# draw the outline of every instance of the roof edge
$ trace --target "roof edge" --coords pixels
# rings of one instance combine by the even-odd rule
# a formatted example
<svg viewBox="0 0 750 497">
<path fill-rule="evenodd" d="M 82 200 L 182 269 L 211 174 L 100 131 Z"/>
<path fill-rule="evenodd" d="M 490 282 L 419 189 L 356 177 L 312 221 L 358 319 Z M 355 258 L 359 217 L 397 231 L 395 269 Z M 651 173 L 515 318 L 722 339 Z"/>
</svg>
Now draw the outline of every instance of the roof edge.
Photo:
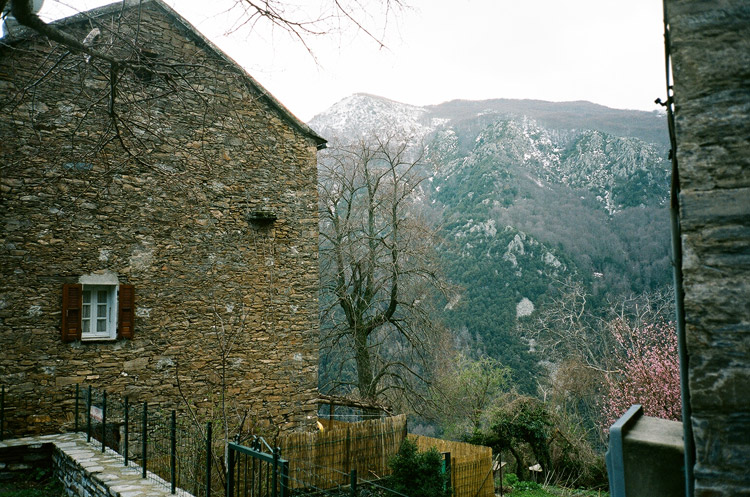
<svg viewBox="0 0 750 497">
<path fill-rule="evenodd" d="M 303 121 L 295 116 L 292 112 L 277 99 L 260 83 L 253 77 L 238 63 L 205 36 L 194 26 L 186 19 L 162 0 L 124 0 L 125 3 L 136 5 L 141 1 L 145 2 L 151 2 L 157 5 L 178 21 L 198 38 L 217 55 L 241 70 L 246 79 L 257 89 L 264 98 L 303 133 L 312 138 L 316 143 L 316 148 L 319 150 L 326 148 L 327 140 L 323 138 Z M 116 7 L 119 4 L 111 4 Z"/>
<path fill-rule="evenodd" d="M 162 0 L 123 0 L 78 13 L 68 17 L 50 22 L 54 26 L 63 26 L 115 13 L 127 9 L 150 3 L 156 5 L 177 21 L 216 55 L 239 69 L 248 81 L 270 105 L 274 108 L 291 124 L 314 141 L 318 150 L 326 148 L 327 140 L 322 137 L 309 126 L 297 117 L 239 64 L 205 36 L 185 18 Z M 33 30 L 26 27 L 21 27 L 1 39 L 10 42 L 28 39 L 38 34 Z"/>
</svg>

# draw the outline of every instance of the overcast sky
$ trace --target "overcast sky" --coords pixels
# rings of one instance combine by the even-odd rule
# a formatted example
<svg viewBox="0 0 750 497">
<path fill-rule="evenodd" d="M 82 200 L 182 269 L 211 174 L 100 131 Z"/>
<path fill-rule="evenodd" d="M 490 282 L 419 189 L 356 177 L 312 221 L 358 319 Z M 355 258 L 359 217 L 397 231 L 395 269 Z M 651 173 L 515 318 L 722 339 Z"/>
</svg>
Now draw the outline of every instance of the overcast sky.
<svg viewBox="0 0 750 497">
<path fill-rule="evenodd" d="M 616 108 L 655 110 L 654 99 L 665 94 L 662 1 L 654 0 L 406 0 L 413 8 L 396 13 L 388 22 L 384 38 L 387 48 L 381 48 L 364 34 L 350 29 L 338 34 L 307 40 L 317 59 L 310 56 L 302 45 L 281 31 L 258 27 L 251 33 L 245 28 L 231 32 L 239 13 L 230 10 L 233 0 L 166 0 L 174 8 L 241 65 L 297 116 L 306 121 L 348 95 L 364 92 L 415 105 L 436 104 L 455 99 L 524 98 L 557 101 L 586 100 Z M 58 1 L 48 0 L 41 15 L 57 17 L 63 15 Z M 376 10 L 373 19 L 364 19 L 379 37 L 383 32 L 383 22 Z M 307 8 L 322 3 L 318 0 L 289 0 L 289 4 Z M 84 9 L 110 2 L 76 0 L 76 9 Z"/>
</svg>

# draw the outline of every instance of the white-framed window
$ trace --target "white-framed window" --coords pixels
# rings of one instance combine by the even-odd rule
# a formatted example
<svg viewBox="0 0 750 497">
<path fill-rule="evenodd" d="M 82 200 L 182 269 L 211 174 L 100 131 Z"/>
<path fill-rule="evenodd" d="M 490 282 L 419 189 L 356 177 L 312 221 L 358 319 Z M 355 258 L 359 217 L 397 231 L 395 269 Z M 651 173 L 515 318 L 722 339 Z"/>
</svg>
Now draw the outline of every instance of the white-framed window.
<svg viewBox="0 0 750 497">
<path fill-rule="evenodd" d="M 84 284 L 82 288 L 81 340 L 115 339 L 117 328 L 117 285 L 90 285 Z"/>
<path fill-rule="evenodd" d="M 132 284 L 120 283 L 116 274 L 110 271 L 102 271 L 81 276 L 77 283 L 64 283 L 62 290 L 62 316 L 61 337 L 63 342 L 127 339 L 133 339 L 135 320 L 135 290 Z"/>
</svg>

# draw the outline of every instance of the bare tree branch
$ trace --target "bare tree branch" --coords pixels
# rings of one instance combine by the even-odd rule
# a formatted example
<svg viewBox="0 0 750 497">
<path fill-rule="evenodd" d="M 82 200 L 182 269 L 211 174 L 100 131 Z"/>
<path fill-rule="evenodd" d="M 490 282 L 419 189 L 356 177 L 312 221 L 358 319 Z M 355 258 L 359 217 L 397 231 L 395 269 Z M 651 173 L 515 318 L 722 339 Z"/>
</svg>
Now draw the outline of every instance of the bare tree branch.
<svg viewBox="0 0 750 497">
<path fill-rule="evenodd" d="M 351 146 L 334 147 L 321 161 L 320 199 L 321 205 L 321 270 L 324 293 L 322 297 L 323 345 L 327 350 L 326 357 L 338 363 L 345 362 L 351 366 L 338 370 L 356 377 L 357 395 L 371 403 L 386 397 L 393 404 L 392 392 L 409 393 L 413 400 L 422 398 L 419 389 L 429 383 L 432 344 L 438 340 L 442 330 L 430 305 L 435 294 L 447 290 L 434 249 L 436 245 L 434 230 L 421 220 L 410 207 L 423 177 L 418 174 L 424 157 L 421 149 L 414 150 L 393 136 L 376 136 Z M 345 382 L 333 377 L 330 384 L 340 386 Z"/>
</svg>

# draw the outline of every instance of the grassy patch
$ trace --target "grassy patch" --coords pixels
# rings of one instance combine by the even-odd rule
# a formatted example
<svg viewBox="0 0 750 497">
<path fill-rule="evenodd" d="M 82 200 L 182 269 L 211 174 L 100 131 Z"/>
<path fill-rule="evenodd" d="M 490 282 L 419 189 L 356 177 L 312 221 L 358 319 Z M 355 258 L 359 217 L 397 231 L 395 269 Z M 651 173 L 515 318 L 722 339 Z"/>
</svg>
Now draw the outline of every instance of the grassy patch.
<svg viewBox="0 0 750 497">
<path fill-rule="evenodd" d="M 519 490 L 514 490 L 506 494 L 510 497 L 609 497 L 609 493 L 605 491 L 586 490 L 576 489 L 569 489 L 558 487 L 549 486 L 545 487 L 539 487 L 539 488 Z"/>
<path fill-rule="evenodd" d="M 510 490 L 503 494 L 512 497 L 609 497 L 609 493 L 605 491 L 595 490 L 573 489 L 551 486 L 544 486 L 534 482 L 523 481 L 519 481 L 515 474 L 510 473 L 505 475 L 503 487 Z"/>
</svg>

